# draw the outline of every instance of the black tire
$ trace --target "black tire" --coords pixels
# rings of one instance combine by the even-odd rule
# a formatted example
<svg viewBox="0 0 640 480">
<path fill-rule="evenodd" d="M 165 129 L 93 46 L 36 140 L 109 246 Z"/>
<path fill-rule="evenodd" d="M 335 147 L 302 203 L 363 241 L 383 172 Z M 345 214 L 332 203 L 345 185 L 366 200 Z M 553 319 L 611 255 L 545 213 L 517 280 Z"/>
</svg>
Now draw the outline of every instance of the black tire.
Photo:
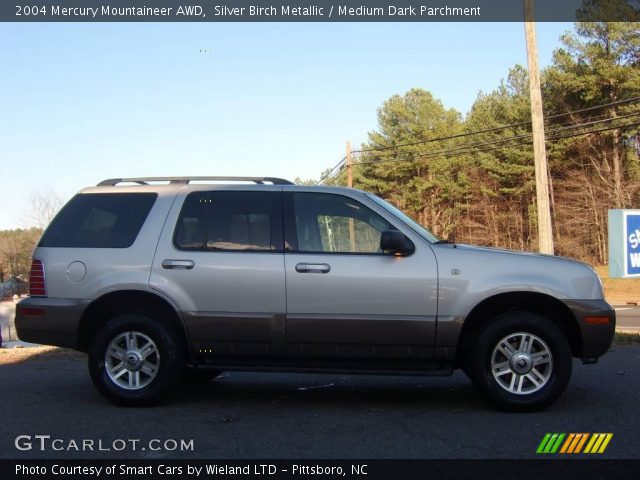
<svg viewBox="0 0 640 480">
<path fill-rule="evenodd" d="M 137 313 L 118 316 L 107 322 L 90 344 L 88 363 L 90 375 L 95 386 L 101 394 L 116 405 L 125 406 L 145 406 L 158 402 L 173 390 L 178 384 L 186 363 L 185 349 L 177 335 L 160 321 L 150 315 Z M 105 357 L 110 344 L 116 347 L 121 344 L 128 354 L 121 361 L 114 356 Z M 139 353 L 136 369 L 140 370 L 136 385 L 136 373 L 124 368 L 126 360 L 132 362 Z M 135 342 L 140 350 L 124 347 L 127 341 L 127 336 L 134 339 L 131 344 Z M 149 345 L 148 340 L 154 342 L 151 348 L 143 349 L 143 345 Z M 107 362 L 111 362 L 112 375 L 107 370 Z M 134 385 L 122 386 L 124 381 L 132 381 Z M 118 373 L 122 375 L 117 379 L 113 379 Z M 150 356 L 141 358 L 150 352 Z M 123 343 L 111 343 L 120 341 Z"/>
<path fill-rule="evenodd" d="M 480 334 L 477 344 L 472 349 L 465 365 L 465 370 L 483 395 L 499 408 L 508 411 L 524 412 L 540 410 L 554 402 L 564 391 L 570 379 L 572 368 L 572 357 L 570 347 L 565 337 L 558 327 L 549 319 L 541 315 L 523 311 L 514 311 L 500 315 L 492 320 Z M 529 334 L 527 342 L 533 344 L 529 349 L 540 358 L 531 358 L 519 353 L 519 343 L 524 336 L 517 334 Z M 505 339 L 510 339 L 514 346 L 513 352 L 506 349 L 498 350 L 498 344 Z M 492 359 L 496 360 L 494 366 L 505 365 L 496 370 L 497 378 L 492 371 Z M 530 368 L 532 361 L 541 363 L 535 366 L 535 372 Z M 511 356 L 504 355 L 502 351 L 507 351 Z M 550 352 L 550 356 L 544 354 L 545 350 Z M 518 386 L 522 392 L 517 393 Z M 534 383 L 531 378 L 539 384 Z"/>
<path fill-rule="evenodd" d="M 183 373 L 182 378 L 182 382 L 189 384 L 201 384 L 206 383 L 220 376 L 223 372 L 219 370 L 208 369 L 204 368 L 194 367 L 187 367 Z"/>
</svg>

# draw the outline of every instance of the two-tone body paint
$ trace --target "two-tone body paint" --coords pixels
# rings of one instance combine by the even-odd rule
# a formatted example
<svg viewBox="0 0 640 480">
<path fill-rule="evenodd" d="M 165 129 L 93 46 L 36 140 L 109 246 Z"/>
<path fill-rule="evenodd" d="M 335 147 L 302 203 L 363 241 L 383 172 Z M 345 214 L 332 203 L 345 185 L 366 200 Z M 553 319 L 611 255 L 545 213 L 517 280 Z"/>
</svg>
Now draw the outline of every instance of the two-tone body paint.
<svg viewBox="0 0 640 480">
<path fill-rule="evenodd" d="M 464 321 L 475 306 L 492 296 L 512 292 L 532 292 L 545 294 L 583 309 L 587 315 L 590 309 L 607 308 L 599 280 L 591 268 L 579 262 L 557 257 L 453 244 L 434 244 L 358 190 L 324 187 L 250 185 L 118 186 L 117 190 L 156 192 L 159 196 L 134 244 L 128 249 L 90 249 L 38 248 L 33 255 L 45 263 L 48 298 L 28 298 L 22 304 L 50 308 L 62 325 L 42 325 L 43 319 L 24 316 L 18 322 L 34 331 L 40 328 L 39 342 L 68 346 L 86 305 L 106 294 L 123 290 L 152 292 L 170 303 L 182 319 L 194 353 L 204 351 L 210 355 L 298 359 L 301 366 L 313 359 L 409 360 L 452 359 Z M 285 250 L 272 252 L 188 252 L 177 250 L 172 241 L 176 221 L 187 193 L 206 190 L 268 190 L 279 193 L 310 192 L 347 196 L 367 206 L 405 234 L 415 245 L 415 253 L 402 258 L 388 255 L 308 254 Z M 295 267 L 299 264 L 329 264 L 328 273 L 300 273 Z M 193 261 L 193 269 L 164 269 L 164 260 Z M 113 186 L 86 189 L 86 193 L 114 193 Z M 81 280 L 70 265 L 84 264 L 86 271 Z M 74 303 L 65 312 L 63 300 Z"/>
</svg>

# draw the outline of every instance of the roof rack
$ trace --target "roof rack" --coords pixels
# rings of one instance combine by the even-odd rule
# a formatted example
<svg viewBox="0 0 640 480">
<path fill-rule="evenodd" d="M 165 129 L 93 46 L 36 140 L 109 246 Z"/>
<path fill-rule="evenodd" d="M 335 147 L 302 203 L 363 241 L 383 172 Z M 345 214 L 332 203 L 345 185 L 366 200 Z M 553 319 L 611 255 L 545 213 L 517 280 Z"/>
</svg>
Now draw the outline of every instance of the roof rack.
<svg viewBox="0 0 640 480">
<path fill-rule="evenodd" d="M 147 177 L 125 178 L 118 178 L 103 180 L 96 186 L 115 186 L 121 183 L 136 183 L 140 185 L 147 185 L 151 182 L 159 182 L 163 181 L 172 184 L 179 184 L 186 185 L 193 181 L 226 181 L 249 182 L 253 182 L 257 184 L 265 184 L 269 183 L 275 185 L 294 185 L 291 181 L 275 177 L 248 177 L 226 176 L 195 176 L 191 177 Z"/>
</svg>

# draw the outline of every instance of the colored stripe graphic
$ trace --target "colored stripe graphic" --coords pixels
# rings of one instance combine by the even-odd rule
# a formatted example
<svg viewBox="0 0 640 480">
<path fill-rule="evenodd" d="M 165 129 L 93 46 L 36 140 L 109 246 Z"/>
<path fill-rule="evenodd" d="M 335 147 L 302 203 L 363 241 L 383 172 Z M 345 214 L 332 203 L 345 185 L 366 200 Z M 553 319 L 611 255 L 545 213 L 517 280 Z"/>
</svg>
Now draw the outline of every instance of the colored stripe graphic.
<svg viewBox="0 0 640 480">
<path fill-rule="evenodd" d="M 565 437 L 565 433 L 560 433 L 562 434 L 559 434 L 556 441 L 550 451 L 550 453 L 556 453 L 561 444 L 562 441 Z"/>
<path fill-rule="evenodd" d="M 582 439 L 582 434 L 575 434 L 574 432 L 573 437 L 574 437 L 571 443 L 568 447 L 567 452 L 569 454 L 573 454 L 578 444 Z"/>
<path fill-rule="evenodd" d="M 608 445 L 612 438 L 613 434 L 611 433 L 596 433 L 598 434 L 593 434 L 584 452 L 584 453 L 599 454 L 604 453 Z"/>
<path fill-rule="evenodd" d="M 544 449 L 551 436 L 551 433 L 546 433 L 538 447 L 536 453 L 540 454 L 544 452 Z"/>
<path fill-rule="evenodd" d="M 606 437 L 601 446 L 598 452 L 600 454 L 604 453 L 613 436 L 613 433 L 608 433 L 607 432 Z"/>
<path fill-rule="evenodd" d="M 568 450 L 570 446 L 574 440 L 576 436 L 576 434 L 574 433 L 570 433 L 562 447 L 559 453 L 563 454 L 567 453 Z"/>
<path fill-rule="evenodd" d="M 550 454 L 556 453 L 566 435 L 565 433 L 547 433 L 538 447 L 537 453 Z"/>
<path fill-rule="evenodd" d="M 571 433 L 567 434 L 563 433 L 546 433 L 538 447 L 535 453 L 542 454 L 553 454 L 557 453 L 564 454 L 600 454 L 604 453 L 614 435 L 611 433 Z"/>
<path fill-rule="evenodd" d="M 593 434 L 590 440 L 585 449 L 585 453 L 591 453 L 591 450 L 597 440 L 599 435 L 597 434 Z"/>
<path fill-rule="evenodd" d="M 578 444 L 577 444 L 573 453 L 580 453 L 590 434 L 586 433 L 581 433 L 581 438 Z"/>
</svg>

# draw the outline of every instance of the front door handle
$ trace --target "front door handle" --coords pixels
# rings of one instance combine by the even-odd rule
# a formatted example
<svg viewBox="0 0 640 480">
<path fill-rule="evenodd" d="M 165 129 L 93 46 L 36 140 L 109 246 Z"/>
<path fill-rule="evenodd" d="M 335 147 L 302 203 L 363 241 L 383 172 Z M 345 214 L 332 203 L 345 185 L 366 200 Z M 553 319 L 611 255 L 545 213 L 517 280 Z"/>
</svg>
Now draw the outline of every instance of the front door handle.
<svg viewBox="0 0 640 480">
<path fill-rule="evenodd" d="M 298 263 L 295 268 L 296 271 L 300 273 L 329 273 L 331 269 L 330 265 L 325 263 L 318 264 L 308 263 Z"/>
<path fill-rule="evenodd" d="M 162 260 L 162 267 L 165 269 L 193 269 L 195 263 L 191 260 L 166 259 Z"/>
</svg>

